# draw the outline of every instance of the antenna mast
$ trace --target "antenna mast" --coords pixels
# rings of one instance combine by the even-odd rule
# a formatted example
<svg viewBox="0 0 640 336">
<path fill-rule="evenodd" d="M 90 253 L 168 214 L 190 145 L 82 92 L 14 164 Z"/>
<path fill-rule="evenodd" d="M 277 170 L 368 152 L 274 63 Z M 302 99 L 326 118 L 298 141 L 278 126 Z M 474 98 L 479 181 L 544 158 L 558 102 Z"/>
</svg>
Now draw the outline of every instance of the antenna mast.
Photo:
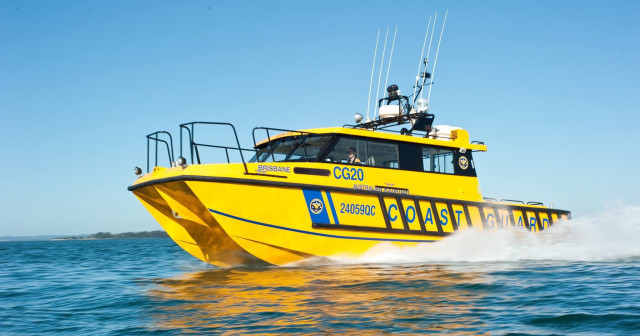
<svg viewBox="0 0 640 336">
<path fill-rule="evenodd" d="M 421 54 L 419 59 L 419 63 L 416 78 L 416 83 L 414 87 L 414 94 L 413 92 L 414 99 L 414 103 L 416 99 L 415 96 L 419 82 L 421 65 L 423 61 L 424 49 L 425 48 L 427 39 L 428 39 L 429 31 L 431 24 L 432 16 L 430 16 L 427 31 L 426 31 L 422 49 Z"/>
<path fill-rule="evenodd" d="M 434 63 L 433 72 L 430 84 L 433 84 L 433 77 L 435 76 L 435 72 L 437 63 L 438 55 L 441 41 L 443 33 L 446 23 L 447 16 L 448 14 L 448 9 L 445 14 L 445 19 L 444 17 L 443 25 L 441 30 L 441 34 L 439 40 L 435 58 Z M 429 102 L 431 91 L 432 85 L 430 85 L 428 95 L 427 102 Z"/>
<path fill-rule="evenodd" d="M 398 28 L 398 25 L 396 25 L 394 35 L 393 41 L 391 49 L 390 56 L 388 64 L 387 74 L 386 75 L 385 84 L 383 88 L 386 88 L 388 83 L 388 79 L 390 70 L 390 66 L 393 54 L 393 52 L 395 44 L 396 36 Z"/>
<path fill-rule="evenodd" d="M 428 65 L 429 54 L 430 56 L 430 51 L 432 43 L 433 35 L 435 29 L 435 25 L 437 20 L 437 13 L 436 11 L 434 18 L 433 27 L 431 31 L 431 34 L 429 46 L 427 54 L 426 62 Z M 425 77 L 423 80 L 422 86 L 424 86 L 426 82 L 427 78 Z M 420 98 L 422 98 L 423 90 L 421 90 L 420 93 Z M 427 67 L 425 64 L 425 72 Z"/>
<path fill-rule="evenodd" d="M 384 46 L 383 49 L 383 53 L 381 59 L 381 63 L 380 67 L 378 83 L 377 87 L 375 104 L 377 106 L 378 102 L 381 77 L 382 70 L 384 62 L 384 56 L 385 54 L 387 41 L 388 37 L 389 27 L 387 27 Z M 377 115 L 378 111 L 377 107 L 375 107 L 374 105 L 374 119 Z"/>
<path fill-rule="evenodd" d="M 378 45 L 380 32 L 379 28 L 376 41 L 376 45 L 374 53 L 373 63 L 372 68 L 370 82 L 369 93 L 367 109 L 367 122 L 371 120 L 369 116 L 370 104 L 371 91 L 372 87 L 372 83 L 374 71 Z"/>
</svg>

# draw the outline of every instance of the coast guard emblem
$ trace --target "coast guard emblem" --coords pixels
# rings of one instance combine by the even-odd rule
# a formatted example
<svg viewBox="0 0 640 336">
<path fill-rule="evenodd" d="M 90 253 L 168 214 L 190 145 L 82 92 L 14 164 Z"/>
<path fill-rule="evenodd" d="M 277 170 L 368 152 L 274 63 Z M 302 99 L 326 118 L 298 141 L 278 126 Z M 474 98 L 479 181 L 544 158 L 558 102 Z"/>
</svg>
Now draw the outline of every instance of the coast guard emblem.
<svg viewBox="0 0 640 336">
<path fill-rule="evenodd" d="M 316 198 L 310 202 L 309 207 L 311 212 L 316 215 L 322 212 L 323 208 L 324 208 L 323 203 L 320 199 Z"/>
<path fill-rule="evenodd" d="M 459 158 L 459 162 L 458 162 L 461 169 L 466 170 L 468 167 L 469 163 L 468 159 L 464 156 L 462 156 Z"/>
</svg>

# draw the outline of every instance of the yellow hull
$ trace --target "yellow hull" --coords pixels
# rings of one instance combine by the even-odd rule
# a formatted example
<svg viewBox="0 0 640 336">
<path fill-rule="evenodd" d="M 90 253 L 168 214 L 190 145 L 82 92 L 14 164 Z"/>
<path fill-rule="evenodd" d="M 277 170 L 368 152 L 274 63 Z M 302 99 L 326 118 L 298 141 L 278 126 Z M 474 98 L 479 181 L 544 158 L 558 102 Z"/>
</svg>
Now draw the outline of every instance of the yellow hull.
<svg viewBox="0 0 640 336">
<path fill-rule="evenodd" d="M 458 230 L 472 227 L 481 229 L 518 226 L 534 231 L 544 230 L 558 220 L 569 218 L 570 212 L 538 206 L 483 201 L 478 189 L 476 178 L 468 177 L 394 171 L 391 179 L 388 169 L 307 163 L 282 162 L 270 164 L 247 163 L 248 175 L 241 164 L 208 165 L 168 168 L 155 167 L 153 172 L 142 177 L 129 188 L 178 245 L 200 260 L 223 267 L 242 265 L 283 265 L 314 257 L 359 256 L 380 242 L 390 242 L 397 245 L 414 245 L 420 243 L 437 241 Z"/>
</svg>

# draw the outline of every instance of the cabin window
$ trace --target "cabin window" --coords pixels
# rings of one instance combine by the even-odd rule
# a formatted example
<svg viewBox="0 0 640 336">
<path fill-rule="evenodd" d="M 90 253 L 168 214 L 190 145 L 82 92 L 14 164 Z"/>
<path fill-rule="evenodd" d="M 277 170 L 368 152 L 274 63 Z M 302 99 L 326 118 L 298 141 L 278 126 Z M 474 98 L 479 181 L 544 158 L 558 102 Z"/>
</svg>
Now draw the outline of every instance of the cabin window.
<svg viewBox="0 0 640 336">
<path fill-rule="evenodd" d="M 423 170 L 427 172 L 443 173 L 450 174 L 454 174 L 454 165 L 453 161 L 454 157 L 454 149 L 449 149 L 433 147 L 423 147 L 422 152 Z"/>
<path fill-rule="evenodd" d="M 303 136 L 297 136 L 278 139 L 263 145 L 259 148 L 258 153 L 248 162 L 271 162 L 294 161 L 315 161 L 322 147 L 330 137 L 324 136 L 305 135 Z"/>
<path fill-rule="evenodd" d="M 359 164 L 377 167 L 394 168 L 398 168 L 399 161 L 398 150 L 398 145 L 394 143 L 368 139 L 361 139 L 346 137 L 340 137 L 330 152 L 326 156 L 325 161 L 330 162 L 334 162 L 346 164 Z M 351 159 L 349 151 L 355 151 L 355 158 Z"/>
<path fill-rule="evenodd" d="M 316 160 L 321 149 L 325 143 L 329 138 L 328 136 L 305 136 L 303 141 L 300 142 L 298 146 L 293 152 L 287 160 L 290 161 L 311 160 L 315 161 Z"/>
</svg>

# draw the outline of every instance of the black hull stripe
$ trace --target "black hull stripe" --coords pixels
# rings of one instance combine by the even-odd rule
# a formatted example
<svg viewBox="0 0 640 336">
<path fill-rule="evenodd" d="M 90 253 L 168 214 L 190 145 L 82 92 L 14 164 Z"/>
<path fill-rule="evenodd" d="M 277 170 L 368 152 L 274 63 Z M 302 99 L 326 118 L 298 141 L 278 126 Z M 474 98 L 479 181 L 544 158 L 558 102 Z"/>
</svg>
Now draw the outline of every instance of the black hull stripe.
<svg viewBox="0 0 640 336">
<path fill-rule="evenodd" d="M 422 240 L 412 239 L 382 238 L 365 237 L 343 236 L 303 230 L 280 226 L 256 221 L 239 217 L 211 209 L 207 209 L 212 213 L 248 223 L 282 230 L 317 236 L 332 238 L 355 240 L 376 241 L 385 241 L 408 242 L 431 242 L 436 240 L 420 239 Z M 334 228 L 338 229 L 343 225 L 336 225 L 328 224 Z"/>
<path fill-rule="evenodd" d="M 314 228 L 325 229 L 342 230 L 346 230 L 368 232 L 387 233 L 402 234 L 406 234 L 426 236 L 431 236 L 444 237 L 453 234 L 453 232 L 442 232 L 426 231 L 416 230 L 394 229 L 390 229 L 379 227 L 368 227 L 353 225 L 336 225 L 321 223 L 313 223 L 312 226 Z"/>
<path fill-rule="evenodd" d="M 420 200 L 458 204 L 476 206 L 493 206 L 503 209 L 512 209 L 530 211 L 544 211 L 545 209 L 532 208 L 514 205 L 496 205 L 484 202 L 471 201 L 407 194 L 403 194 L 357 189 L 320 185 L 274 181 L 268 181 L 252 179 L 190 175 L 176 176 L 153 180 L 130 186 L 126 189 L 130 191 L 153 185 L 172 182 L 185 181 L 212 182 L 228 183 L 278 187 L 307 189 L 324 190 L 328 190 L 334 192 L 340 192 L 352 194 L 367 195 L 386 197 L 399 197 L 405 199 L 413 198 Z M 570 212 L 566 210 L 553 209 L 553 211 L 566 216 L 570 219 Z"/>
</svg>

